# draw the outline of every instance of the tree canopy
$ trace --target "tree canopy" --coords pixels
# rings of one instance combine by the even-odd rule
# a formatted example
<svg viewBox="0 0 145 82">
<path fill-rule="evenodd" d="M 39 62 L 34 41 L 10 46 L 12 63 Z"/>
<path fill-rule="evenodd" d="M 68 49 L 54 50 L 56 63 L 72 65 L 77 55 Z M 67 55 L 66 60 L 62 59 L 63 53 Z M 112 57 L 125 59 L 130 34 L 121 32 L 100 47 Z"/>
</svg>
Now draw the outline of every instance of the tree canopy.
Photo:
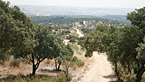
<svg viewBox="0 0 145 82">
<path fill-rule="evenodd" d="M 143 45 L 144 45 L 143 41 L 145 30 L 145 25 L 144 27 L 145 21 L 144 17 L 145 11 L 145 7 L 143 8 L 139 9 L 135 9 L 137 10 L 130 13 L 128 13 L 127 18 L 128 19 L 131 21 L 132 25 L 130 26 L 126 26 L 123 28 L 118 28 L 113 26 L 107 27 L 109 26 L 98 25 L 96 28 L 96 30 L 89 33 L 84 42 L 84 46 L 86 50 L 86 56 L 92 56 L 93 51 L 104 52 L 108 55 L 108 59 L 114 64 L 115 68 L 116 75 L 117 75 L 119 80 L 121 81 L 119 74 L 119 71 L 122 71 L 116 68 L 121 64 L 122 68 L 126 69 L 127 67 L 128 73 L 132 74 L 131 73 L 132 68 L 134 70 L 134 74 L 136 74 L 136 82 L 140 82 L 143 72 L 144 74 L 145 68 L 145 61 L 143 57 L 144 57 L 144 49 Z"/>
<path fill-rule="evenodd" d="M 49 31 L 52 27 L 50 27 L 50 28 L 37 25 L 34 24 L 29 17 L 28 17 L 22 12 L 21 12 L 19 7 L 17 6 L 10 7 L 9 4 L 11 3 L 7 2 L 7 3 L 1 0 L 0 1 L 0 19 L 1 17 L 0 24 L 0 58 L 1 56 L 0 61 L 3 61 L 7 59 L 8 55 L 9 54 L 14 55 L 14 57 L 18 58 L 20 57 L 25 58 L 31 62 L 32 62 L 33 66 L 33 70 L 32 75 L 35 75 L 35 73 L 39 66 L 42 61 L 47 58 L 50 59 L 55 58 L 61 55 L 73 54 L 73 52 L 70 46 L 64 44 L 62 39 L 58 36 L 53 34 Z"/>
</svg>

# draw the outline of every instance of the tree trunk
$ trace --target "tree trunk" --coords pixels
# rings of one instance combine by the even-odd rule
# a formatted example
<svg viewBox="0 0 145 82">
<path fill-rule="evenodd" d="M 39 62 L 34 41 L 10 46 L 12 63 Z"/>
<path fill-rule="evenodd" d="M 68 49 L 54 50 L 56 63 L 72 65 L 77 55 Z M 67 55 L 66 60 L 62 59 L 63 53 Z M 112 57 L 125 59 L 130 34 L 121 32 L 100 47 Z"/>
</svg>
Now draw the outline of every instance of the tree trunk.
<svg viewBox="0 0 145 82">
<path fill-rule="evenodd" d="M 135 82 L 140 82 L 143 74 L 145 71 L 144 63 L 143 62 L 141 67 L 137 72 L 136 78 Z"/>
<path fill-rule="evenodd" d="M 57 67 L 57 63 L 55 59 L 55 64 L 56 72 L 58 70 Z"/>
<path fill-rule="evenodd" d="M 61 63 L 59 63 L 58 67 L 58 71 L 59 71 Z"/>
<path fill-rule="evenodd" d="M 66 77 L 68 81 L 68 67 L 66 67 Z"/>
<path fill-rule="evenodd" d="M 120 79 L 117 69 L 117 59 L 115 54 L 115 72 L 119 82 L 124 82 Z"/>
<path fill-rule="evenodd" d="M 33 66 L 33 70 L 32 75 L 35 75 L 36 69 L 34 64 Z"/>
<path fill-rule="evenodd" d="M 35 75 L 36 69 L 34 58 L 33 54 L 32 56 L 32 60 L 33 66 L 32 71 L 32 75 Z"/>
<path fill-rule="evenodd" d="M 36 71 L 38 68 L 41 61 L 37 60 L 37 63 L 35 65 L 34 56 L 32 54 L 32 60 L 33 66 L 32 71 L 32 75 L 35 75 Z"/>
<path fill-rule="evenodd" d="M 65 68 L 66 66 L 64 73 L 65 71 L 66 78 L 68 78 L 68 68 L 66 64 Z"/>
</svg>

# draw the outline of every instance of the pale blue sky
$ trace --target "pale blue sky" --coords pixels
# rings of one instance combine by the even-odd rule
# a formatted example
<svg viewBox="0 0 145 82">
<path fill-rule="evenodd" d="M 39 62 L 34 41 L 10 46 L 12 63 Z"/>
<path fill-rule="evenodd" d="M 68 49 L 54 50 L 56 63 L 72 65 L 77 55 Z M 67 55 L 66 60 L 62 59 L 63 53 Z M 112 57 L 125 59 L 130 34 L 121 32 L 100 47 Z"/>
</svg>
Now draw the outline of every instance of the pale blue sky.
<svg viewBox="0 0 145 82">
<path fill-rule="evenodd" d="M 140 8 L 145 7 L 145 0 L 2 0 L 5 1 L 10 1 L 12 5 L 48 5 L 63 6 L 69 6 L 84 7 L 94 7 L 101 8 L 99 7 L 108 8 L 117 8 L 115 7 L 120 8 Z"/>
</svg>

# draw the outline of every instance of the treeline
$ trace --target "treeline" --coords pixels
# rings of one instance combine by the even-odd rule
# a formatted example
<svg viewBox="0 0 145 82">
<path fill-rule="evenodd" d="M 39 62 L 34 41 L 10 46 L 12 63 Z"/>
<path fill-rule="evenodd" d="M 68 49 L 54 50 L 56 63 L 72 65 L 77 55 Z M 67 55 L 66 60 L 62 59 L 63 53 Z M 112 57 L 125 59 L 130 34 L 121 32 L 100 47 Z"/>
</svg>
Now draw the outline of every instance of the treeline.
<svg viewBox="0 0 145 82">
<path fill-rule="evenodd" d="M 119 81 L 124 82 L 124 81 L 133 82 L 144 82 L 145 80 L 145 79 L 143 76 L 143 75 L 145 71 L 145 31 L 145 6 L 144 8 L 136 9 L 136 10 L 132 12 L 127 14 L 127 19 L 130 20 L 132 25 L 130 26 L 125 26 L 124 28 L 120 28 L 113 26 L 107 27 L 109 26 L 99 25 L 97 26 L 95 31 L 92 31 L 92 32 L 88 34 L 86 38 L 81 38 L 79 44 L 83 46 L 86 50 L 86 55 L 84 56 L 91 57 L 93 52 L 93 51 L 97 51 L 100 53 L 106 52 L 108 59 L 112 64 L 114 66 L 114 70 Z"/>
<path fill-rule="evenodd" d="M 39 24 L 45 26 L 52 26 L 56 28 L 58 28 L 69 27 L 69 28 L 73 27 L 73 23 L 78 22 L 82 25 L 83 25 L 83 21 L 86 21 L 93 22 L 88 25 L 92 25 L 97 26 L 96 23 L 98 22 L 102 22 L 102 24 L 106 25 L 110 25 L 108 24 L 112 25 L 116 25 L 120 27 L 128 25 L 125 23 L 123 23 L 116 21 L 111 20 L 111 21 L 107 19 L 97 18 L 73 18 L 65 16 L 33 16 L 35 17 L 31 17 L 32 21 L 36 24 Z"/>
<path fill-rule="evenodd" d="M 14 6 L 10 7 L 10 2 L 5 2 L 1 0 L 0 1 L 0 43 L 0 62 L 3 62 L 8 61 L 11 55 L 16 59 L 25 59 L 30 62 L 31 62 L 32 66 L 32 73 L 29 75 L 35 75 L 36 71 L 38 68 L 41 62 L 47 58 L 48 59 L 55 59 L 55 64 L 56 70 L 60 70 L 60 66 L 63 62 L 64 68 L 65 66 L 64 73 L 66 77 L 65 81 L 66 80 L 67 81 L 71 80 L 69 78 L 69 72 L 68 68 L 69 68 L 71 64 L 69 63 L 77 61 L 77 58 L 72 54 L 74 53 L 72 49 L 69 45 L 65 45 L 60 37 L 56 35 L 51 33 L 49 30 L 52 30 L 52 27 L 45 27 L 38 25 L 34 24 L 31 19 L 22 12 L 21 12 L 19 7 L 18 6 Z M 59 64 L 58 66 L 56 65 Z"/>
<path fill-rule="evenodd" d="M 98 18 L 109 19 L 107 20 L 112 20 L 120 22 L 125 23 L 128 25 L 130 25 L 132 23 L 128 20 L 127 20 L 125 15 L 104 15 L 106 16 L 101 16 Z"/>
</svg>

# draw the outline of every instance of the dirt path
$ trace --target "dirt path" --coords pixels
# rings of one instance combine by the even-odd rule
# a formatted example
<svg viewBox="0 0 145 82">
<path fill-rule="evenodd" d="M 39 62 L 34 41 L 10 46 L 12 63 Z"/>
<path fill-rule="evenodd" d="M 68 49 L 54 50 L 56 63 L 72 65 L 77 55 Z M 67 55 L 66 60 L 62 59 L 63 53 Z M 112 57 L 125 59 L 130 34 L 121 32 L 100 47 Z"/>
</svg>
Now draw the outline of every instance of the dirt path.
<svg viewBox="0 0 145 82">
<path fill-rule="evenodd" d="M 77 75 L 79 75 L 79 81 L 76 82 L 106 82 L 113 81 L 113 78 L 111 78 L 111 75 L 113 75 L 113 71 L 111 65 L 109 61 L 107 61 L 107 56 L 104 54 L 99 54 L 96 52 L 94 52 L 92 57 L 90 58 L 94 61 L 88 62 L 90 61 L 85 61 L 86 65 L 85 63 L 85 67 L 89 68 L 87 70 L 86 72 L 85 69 L 86 68 L 81 68 L 83 69 L 79 72 L 78 73 Z M 79 37 L 83 37 L 84 35 L 80 33 L 78 29 L 76 28 L 74 29 L 78 31 L 77 32 L 79 35 Z M 83 70 L 85 71 L 82 71 Z"/>
<path fill-rule="evenodd" d="M 94 62 L 90 63 L 89 69 L 90 68 L 89 70 L 85 72 L 80 81 L 77 82 L 107 82 L 112 81 L 111 78 L 112 73 L 113 75 L 113 69 L 112 71 L 111 64 L 107 61 L 107 57 L 104 55 L 100 54 L 100 55 L 96 52 L 93 53 L 94 60 L 95 58 Z"/>
<path fill-rule="evenodd" d="M 83 37 L 85 35 L 81 33 L 80 32 L 77 28 L 78 27 L 74 28 L 77 32 L 79 35 L 79 37 Z"/>
</svg>

